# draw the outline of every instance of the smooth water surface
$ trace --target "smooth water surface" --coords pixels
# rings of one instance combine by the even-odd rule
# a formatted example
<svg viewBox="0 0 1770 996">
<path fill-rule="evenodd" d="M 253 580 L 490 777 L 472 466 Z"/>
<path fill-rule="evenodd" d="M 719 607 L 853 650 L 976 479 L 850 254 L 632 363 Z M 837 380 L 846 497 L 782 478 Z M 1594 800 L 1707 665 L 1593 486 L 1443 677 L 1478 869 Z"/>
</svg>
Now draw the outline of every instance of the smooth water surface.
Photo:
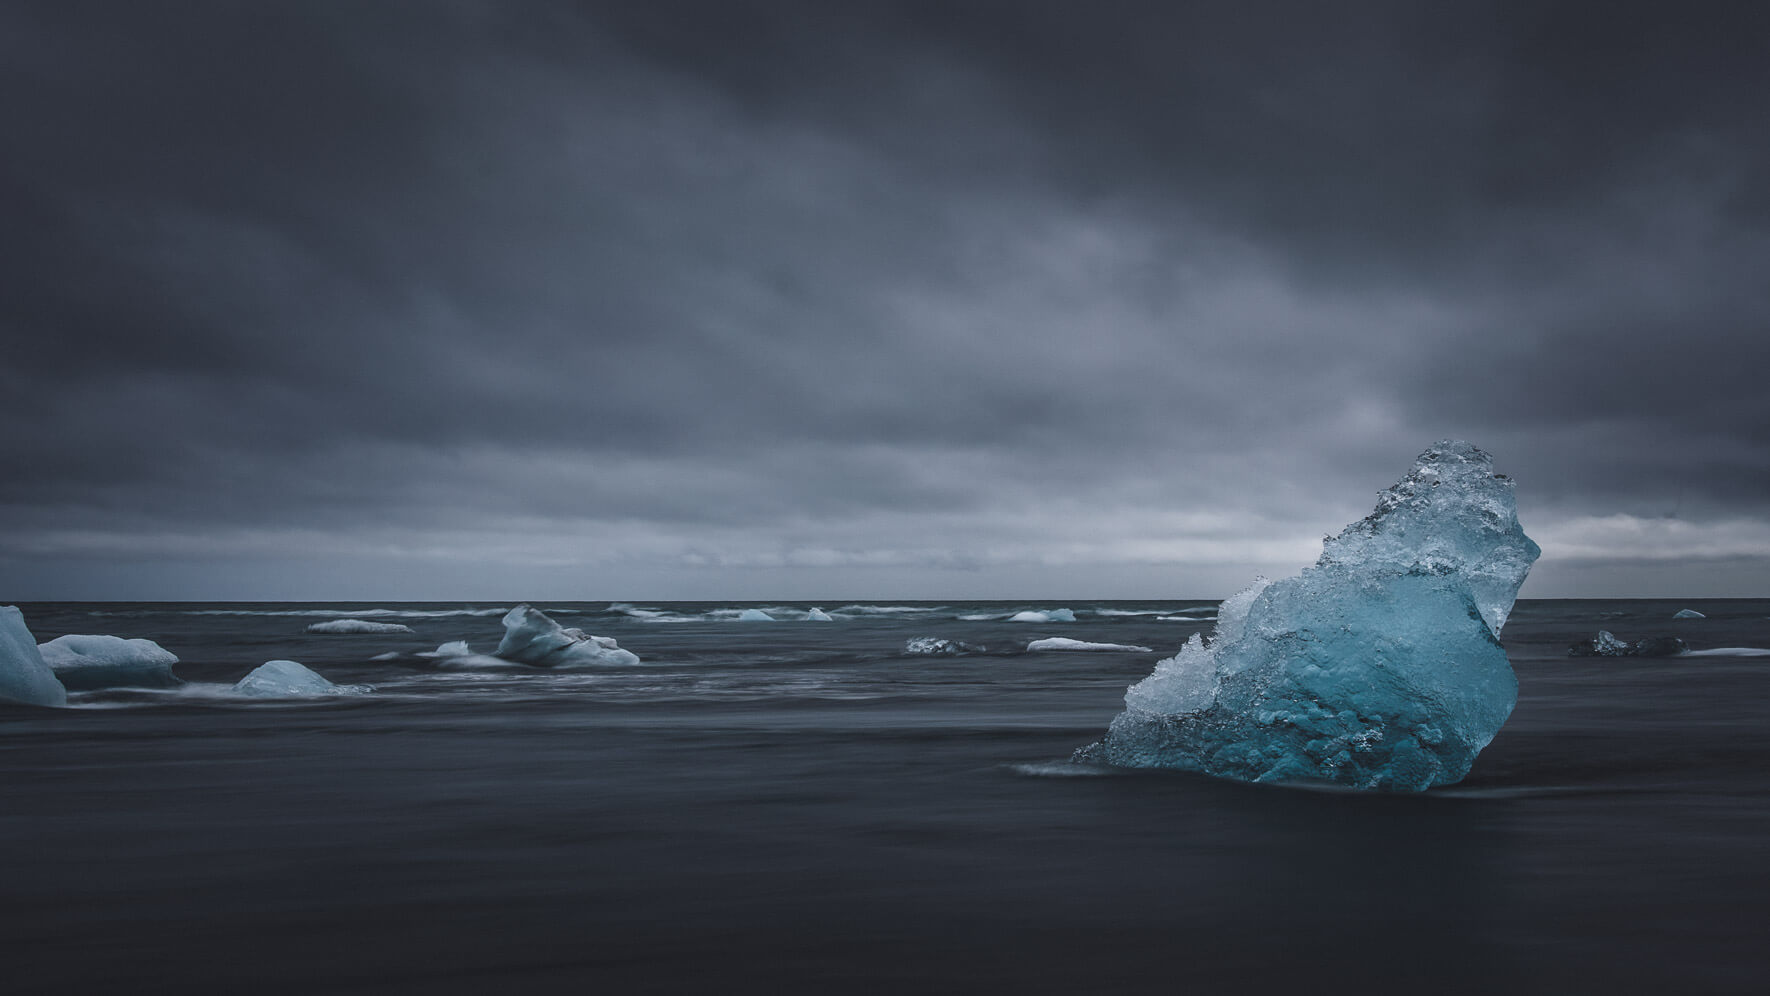
<svg viewBox="0 0 1770 996">
<path fill-rule="evenodd" d="M 1211 603 L 956 603 L 850 607 L 826 603 L 834 622 L 798 622 L 809 605 L 760 606 L 785 622 L 739 622 L 732 604 L 541 604 L 563 624 L 615 637 L 645 663 L 606 670 L 435 672 L 416 660 L 369 661 L 465 638 L 479 652 L 495 648 L 508 605 L 21 605 L 39 642 L 70 632 L 151 638 L 180 656 L 184 690 L 77 693 L 69 711 L 1 706 L 0 943 L 8 992 L 342 993 L 779 991 L 1232 993 L 1320 988 L 1385 992 L 1761 992 L 1769 978 L 1770 659 L 1731 654 L 1661 659 L 1567 658 L 1566 645 L 1607 628 L 1623 638 L 1680 635 L 1694 648 L 1770 648 L 1770 601 L 1522 601 L 1503 635 L 1521 684 L 1517 711 L 1462 784 L 1408 798 L 1250 786 L 1186 774 L 1124 773 L 1067 764 L 1121 710 L 1124 689 L 1210 622 Z M 337 682 L 375 685 L 374 695 L 309 703 L 241 702 L 222 689 L 271 658 L 297 659 Z M 405 622 L 415 635 L 307 635 L 308 622 L 343 616 Z M 1155 647 L 1155 653 L 1016 653 L 1032 639 L 1055 636 Z M 985 656 L 905 657 L 912 636 L 941 636 L 990 647 Z M 1007 622 L 1015 611 L 1072 608 L 1077 622 Z M 1687 606 L 1709 618 L 1672 621 Z"/>
</svg>

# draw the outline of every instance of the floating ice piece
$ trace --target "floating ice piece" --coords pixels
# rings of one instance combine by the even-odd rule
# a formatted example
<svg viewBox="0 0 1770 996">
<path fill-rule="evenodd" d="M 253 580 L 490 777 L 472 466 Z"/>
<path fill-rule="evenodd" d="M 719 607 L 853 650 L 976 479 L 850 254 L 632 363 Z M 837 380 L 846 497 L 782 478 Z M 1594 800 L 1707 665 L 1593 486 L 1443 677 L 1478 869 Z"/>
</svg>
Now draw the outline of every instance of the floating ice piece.
<svg viewBox="0 0 1770 996">
<path fill-rule="evenodd" d="M 237 683 L 233 690 L 236 694 L 259 698 L 299 698 L 354 695 L 364 694 L 373 690 L 368 686 L 335 684 L 297 662 L 286 660 L 272 660 L 255 669 Z"/>
<path fill-rule="evenodd" d="M 63 686 L 72 692 L 117 687 L 159 688 L 178 687 L 184 683 L 171 672 L 171 666 L 179 662 L 177 656 L 147 639 L 127 639 L 106 635 L 64 635 L 39 646 L 39 650 Z"/>
<path fill-rule="evenodd" d="M 1458 781 L 1508 718 L 1516 699 L 1516 682 L 1499 637 L 1520 586 L 1540 551 L 1518 525 L 1511 480 L 1493 473 L 1491 457 L 1466 442 L 1442 441 L 1425 451 L 1402 481 L 1381 493 L 1374 513 L 1327 540 L 1319 561 L 1296 577 L 1248 589 L 1222 604 L 1211 643 L 1195 639 L 1126 694 L 1126 707 L 1102 741 L 1078 752 L 1077 759 L 1135 767 L 1167 767 L 1260 782 L 1328 782 L 1368 789 L 1414 791 Z"/>
<path fill-rule="evenodd" d="M 1084 641 L 1058 637 L 1035 640 L 1028 643 L 1026 648 L 1028 652 L 1049 651 L 1120 651 L 1146 653 L 1153 652 L 1151 648 L 1138 646 Z"/>
<path fill-rule="evenodd" d="M 473 653 L 467 641 L 452 641 L 438 646 L 434 654 L 439 657 L 454 657 L 467 656 Z"/>
<path fill-rule="evenodd" d="M 1707 618 L 1705 614 L 1689 609 L 1683 609 L 1673 615 L 1672 619 L 1702 619 Z"/>
<path fill-rule="evenodd" d="M 985 647 L 939 637 L 918 637 L 907 640 L 903 652 L 908 655 L 951 656 L 985 652 Z"/>
<path fill-rule="evenodd" d="M 1067 607 L 1043 611 L 1037 610 L 1026 610 L 1017 612 L 1008 618 L 1008 622 L 1041 623 L 1064 622 L 1075 622 L 1076 618 L 1073 611 Z"/>
<path fill-rule="evenodd" d="M 629 665 L 639 663 L 639 658 L 630 652 L 619 648 L 613 638 L 591 636 L 578 629 L 564 629 L 543 613 L 524 603 L 513 608 L 503 619 L 506 631 L 495 653 L 501 659 L 542 667 L 565 667 L 585 665 Z"/>
<path fill-rule="evenodd" d="M 1673 637 L 1648 637 L 1631 643 L 1617 637 L 1609 631 L 1601 631 L 1589 641 L 1576 642 L 1569 647 L 1568 655 L 1578 657 L 1594 656 L 1611 657 L 1663 657 L 1680 655 L 1688 651 L 1684 640 Z"/>
<path fill-rule="evenodd" d="M 829 622 L 833 621 L 830 615 L 819 607 L 814 607 L 809 610 L 805 621 L 810 621 Z"/>
<path fill-rule="evenodd" d="M 39 647 L 24 621 L 21 611 L 16 606 L 0 606 L 0 701 L 45 706 L 66 706 L 66 690 L 40 652 Z"/>
<path fill-rule="evenodd" d="M 358 619 L 340 619 L 313 623 L 306 627 L 306 631 L 312 633 L 339 634 L 373 634 L 414 633 L 410 627 L 402 624 L 369 621 Z"/>
<path fill-rule="evenodd" d="M 766 621 L 770 622 L 774 621 L 773 617 L 759 609 L 750 608 L 744 610 L 737 616 L 737 620 L 750 622 L 759 621 Z"/>
</svg>

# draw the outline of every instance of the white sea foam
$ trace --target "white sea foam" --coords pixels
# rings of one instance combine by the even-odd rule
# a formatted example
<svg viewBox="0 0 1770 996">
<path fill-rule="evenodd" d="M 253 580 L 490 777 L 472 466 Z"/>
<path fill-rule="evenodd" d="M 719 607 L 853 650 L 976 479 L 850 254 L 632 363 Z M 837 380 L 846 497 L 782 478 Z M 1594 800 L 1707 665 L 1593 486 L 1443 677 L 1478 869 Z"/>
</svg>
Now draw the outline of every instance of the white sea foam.
<svg viewBox="0 0 1770 996">
<path fill-rule="evenodd" d="M 1050 651 L 1088 651 L 1095 652 L 1120 651 L 1144 653 L 1153 652 L 1152 648 L 1139 646 L 1084 641 L 1067 638 L 1058 637 L 1030 641 L 1026 648 L 1029 652 Z"/>
<path fill-rule="evenodd" d="M 1770 649 L 1746 647 L 1728 647 L 1688 651 L 1679 656 L 1694 657 L 1727 656 L 1750 657 L 1763 657 L 1770 656 Z"/>
</svg>

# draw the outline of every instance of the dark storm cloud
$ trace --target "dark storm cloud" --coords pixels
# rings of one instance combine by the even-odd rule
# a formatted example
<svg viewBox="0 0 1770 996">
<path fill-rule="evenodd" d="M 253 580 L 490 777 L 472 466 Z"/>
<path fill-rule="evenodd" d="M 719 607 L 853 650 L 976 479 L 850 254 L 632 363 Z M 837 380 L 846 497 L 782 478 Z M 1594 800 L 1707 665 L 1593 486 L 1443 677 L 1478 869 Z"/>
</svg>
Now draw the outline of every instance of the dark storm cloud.
<svg viewBox="0 0 1770 996">
<path fill-rule="evenodd" d="M 704 594 L 708 570 L 776 585 L 792 568 L 849 591 L 938 592 L 956 567 L 984 594 L 1047 567 L 1051 583 L 1105 594 L 1214 593 L 1253 565 L 1305 560 L 1309 539 L 1351 517 L 1434 436 L 1472 437 L 1521 478 L 1527 525 L 1572 564 L 1561 589 L 1588 588 L 1605 557 L 1640 591 L 1678 562 L 1681 580 L 1725 559 L 1723 589 L 1757 592 L 1769 549 L 1770 421 L 1760 382 L 1770 359 L 1770 137 L 1763 128 L 1770 16 L 1747 4 L 1682 11 L 1612 5 L 724 4 L 16 4 L 0 17 L 4 328 L 4 577 L 14 593 L 136 594 L 157 559 L 185 593 L 324 594 L 342 578 L 403 597 L 415 563 L 448 595 L 546 562 L 562 595 Z M 288 587 L 233 588 L 234 579 L 280 570 Z"/>
</svg>

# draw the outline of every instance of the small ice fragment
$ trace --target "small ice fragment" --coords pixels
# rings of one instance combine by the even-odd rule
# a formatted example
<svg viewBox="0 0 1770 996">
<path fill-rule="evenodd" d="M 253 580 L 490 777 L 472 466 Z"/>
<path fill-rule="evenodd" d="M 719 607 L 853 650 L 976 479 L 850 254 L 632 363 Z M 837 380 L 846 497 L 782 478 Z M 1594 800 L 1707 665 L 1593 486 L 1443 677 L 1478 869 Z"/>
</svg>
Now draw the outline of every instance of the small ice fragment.
<svg viewBox="0 0 1770 996">
<path fill-rule="evenodd" d="M 51 706 L 66 706 L 66 690 L 42 655 L 36 642 L 25 623 L 21 612 L 16 606 L 0 606 L 0 700 L 30 705 Z"/>
<path fill-rule="evenodd" d="M 832 622 L 832 618 L 823 610 L 819 607 L 814 607 L 809 610 L 805 621 Z"/>
<path fill-rule="evenodd" d="M 434 654 L 440 657 L 455 657 L 466 656 L 473 653 L 467 641 L 452 641 L 438 646 Z"/>
<path fill-rule="evenodd" d="M 773 617 L 759 609 L 750 608 L 744 610 L 737 616 L 737 620 L 749 622 L 764 621 L 770 622 L 774 621 Z"/>
<path fill-rule="evenodd" d="M 259 698 L 300 698 L 365 694 L 372 689 L 367 686 L 335 684 L 297 662 L 286 660 L 272 660 L 255 669 L 237 683 L 233 689 L 236 694 Z"/>
<path fill-rule="evenodd" d="M 179 662 L 177 656 L 147 639 L 127 639 L 106 635 L 64 635 L 39 646 L 40 652 L 64 687 L 75 692 L 115 687 L 172 688 L 184 683 L 172 673 L 171 666 Z"/>
<path fill-rule="evenodd" d="M 1072 610 L 1068 608 L 1059 608 L 1050 610 L 1024 610 L 1011 615 L 1007 621 L 1029 623 L 1075 622 L 1076 618 Z"/>
<path fill-rule="evenodd" d="M 1673 615 L 1672 619 L 1702 619 L 1706 618 L 1705 614 L 1689 609 L 1683 609 Z"/>
<path fill-rule="evenodd" d="M 1576 657 L 1596 656 L 1607 657 L 1662 657 L 1679 655 L 1688 650 L 1683 640 L 1673 637 L 1648 637 L 1631 643 L 1617 637 L 1609 631 L 1601 631 L 1591 640 L 1574 643 L 1569 648 L 1568 655 Z"/>
<path fill-rule="evenodd" d="M 339 619 L 309 624 L 305 631 L 312 633 L 335 634 L 377 634 L 410 633 L 414 632 L 410 627 L 402 624 L 369 621 L 358 619 Z"/>
<path fill-rule="evenodd" d="M 1029 642 L 1026 648 L 1028 652 L 1051 651 L 1120 651 L 1144 653 L 1153 652 L 1151 648 L 1138 646 L 1084 641 L 1074 639 L 1057 637 L 1036 640 Z"/>
</svg>

